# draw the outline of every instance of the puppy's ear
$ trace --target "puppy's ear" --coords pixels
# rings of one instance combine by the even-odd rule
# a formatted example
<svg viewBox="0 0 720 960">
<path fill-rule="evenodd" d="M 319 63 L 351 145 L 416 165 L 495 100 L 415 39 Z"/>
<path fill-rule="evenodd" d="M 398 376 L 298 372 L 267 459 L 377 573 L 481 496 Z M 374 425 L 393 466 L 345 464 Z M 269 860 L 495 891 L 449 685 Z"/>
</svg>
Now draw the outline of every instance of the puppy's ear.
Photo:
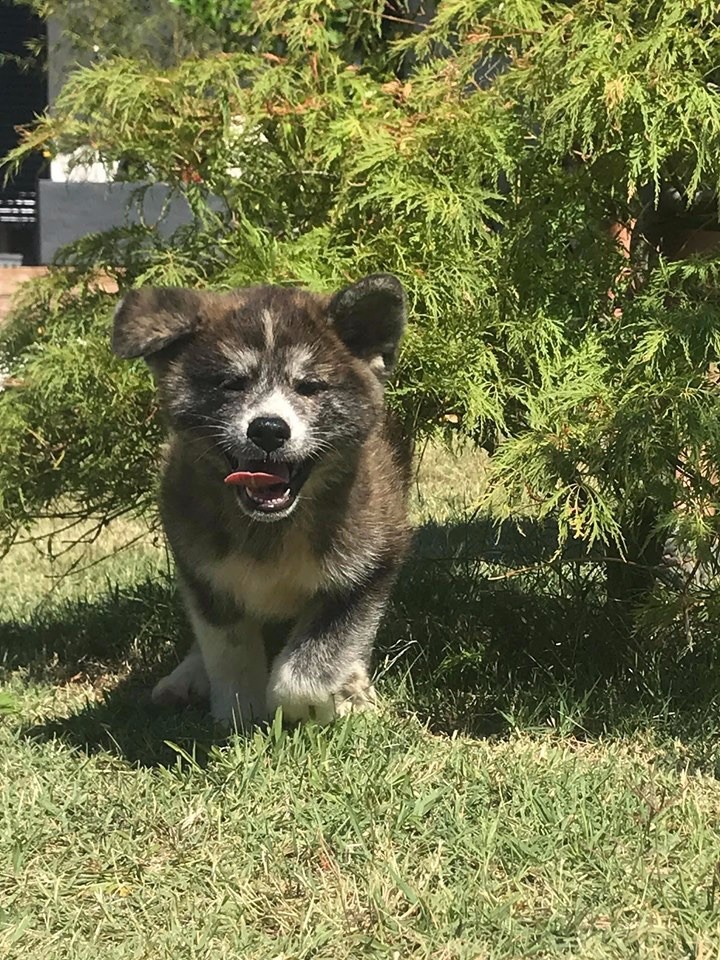
<svg viewBox="0 0 720 960">
<path fill-rule="evenodd" d="M 406 297 L 400 281 L 390 274 L 373 274 L 334 294 L 329 305 L 329 315 L 336 332 L 353 354 L 369 362 L 382 379 L 394 368 L 406 320 Z"/>
<path fill-rule="evenodd" d="M 193 289 L 169 288 L 142 288 L 128 292 L 115 309 L 112 336 L 112 349 L 117 356 L 123 359 L 146 357 L 156 353 L 180 338 L 192 332 L 196 327 L 201 304 L 201 294 Z"/>
</svg>

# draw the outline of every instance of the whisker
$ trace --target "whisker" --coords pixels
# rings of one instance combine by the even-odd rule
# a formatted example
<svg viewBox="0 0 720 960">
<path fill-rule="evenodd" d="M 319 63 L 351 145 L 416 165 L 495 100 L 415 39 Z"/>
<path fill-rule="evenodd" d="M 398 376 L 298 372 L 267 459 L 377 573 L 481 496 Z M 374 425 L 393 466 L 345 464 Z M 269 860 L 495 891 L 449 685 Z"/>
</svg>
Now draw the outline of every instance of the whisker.
<svg viewBox="0 0 720 960">
<path fill-rule="evenodd" d="M 191 415 L 194 420 L 201 420 L 218 425 L 226 426 L 226 421 L 217 417 L 213 417 L 195 412 Z"/>
</svg>

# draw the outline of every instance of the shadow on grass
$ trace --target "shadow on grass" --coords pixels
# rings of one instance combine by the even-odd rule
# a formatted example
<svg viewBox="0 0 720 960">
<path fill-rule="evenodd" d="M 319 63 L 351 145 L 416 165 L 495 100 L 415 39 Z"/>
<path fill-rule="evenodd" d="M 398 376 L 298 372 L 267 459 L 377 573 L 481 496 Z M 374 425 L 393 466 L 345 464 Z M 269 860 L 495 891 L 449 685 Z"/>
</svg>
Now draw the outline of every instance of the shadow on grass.
<svg viewBox="0 0 720 960">
<path fill-rule="evenodd" d="M 690 651 L 679 642 L 659 648 L 620 648 L 603 613 L 601 582 L 591 565 L 563 564 L 560 568 L 533 570 L 507 580 L 508 569 L 552 557 L 553 532 L 530 527 L 523 532 L 507 530 L 499 539 L 493 526 L 478 520 L 464 524 L 424 527 L 417 536 L 414 551 L 397 586 L 393 608 L 382 629 L 378 644 L 384 687 L 402 710 L 419 714 L 437 732 L 457 731 L 474 736 L 502 735 L 511 730 L 553 726 L 575 736 L 623 733 L 651 725 L 667 736 L 711 741 L 718 730 L 716 716 L 720 690 L 718 643 L 702 642 Z M 134 763 L 145 765 L 174 764 L 177 755 L 169 740 L 202 760 L 209 746 L 219 741 L 216 730 L 202 707 L 169 712 L 151 706 L 148 691 L 190 645 L 190 636 L 171 582 L 149 581 L 129 587 L 110 587 L 102 596 L 41 608 L 26 622 L 0 622 L 0 644 L 7 670 L 21 669 L 30 683 L 72 684 L 76 679 L 93 682 L 101 693 L 68 717 L 51 717 L 23 731 L 33 739 L 59 739 L 87 753 L 109 750 Z"/>
<path fill-rule="evenodd" d="M 89 754 L 107 750 L 140 765 L 173 765 L 178 755 L 168 740 L 195 755 L 200 764 L 208 747 L 219 739 L 206 710 L 200 706 L 178 711 L 156 708 L 148 696 L 154 682 L 176 663 L 179 655 L 192 642 L 171 582 L 157 579 L 130 586 L 111 586 L 99 596 L 40 607 L 28 620 L 0 622 L 0 648 L 3 652 L 3 666 L 7 671 L 20 670 L 28 685 L 53 685 L 67 690 L 72 705 L 74 685 L 80 707 L 68 716 L 55 716 L 24 728 L 23 735 L 32 739 L 47 740 L 58 739 Z M 95 694 L 90 698 L 82 695 L 91 684 Z"/>
<path fill-rule="evenodd" d="M 606 608 L 603 571 L 598 563 L 578 563 L 580 552 L 566 554 L 564 562 L 547 565 L 556 548 L 555 530 L 528 523 L 520 530 L 507 526 L 500 535 L 493 524 L 476 521 L 445 526 L 427 525 L 419 534 L 413 561 L 407 565 L 397 586 L 393 610 L 380 635 L 380 653 L 390 665 L 387 680 L 398 682 L 398 700 L 442 734 L 458 731 L 474 736 L 502 735 L 513 729 L 553 728 L 579 738 L 628 733 L 650 727 L 661 736 L 696 742 L 693 753 L 700 758 L 714 757 L 716 737 L 720 734 L 720 642 L 713 624 L 696 628 L 692 647 L 681 630 L 628 641 L 620 638 Z"/>
</svg>

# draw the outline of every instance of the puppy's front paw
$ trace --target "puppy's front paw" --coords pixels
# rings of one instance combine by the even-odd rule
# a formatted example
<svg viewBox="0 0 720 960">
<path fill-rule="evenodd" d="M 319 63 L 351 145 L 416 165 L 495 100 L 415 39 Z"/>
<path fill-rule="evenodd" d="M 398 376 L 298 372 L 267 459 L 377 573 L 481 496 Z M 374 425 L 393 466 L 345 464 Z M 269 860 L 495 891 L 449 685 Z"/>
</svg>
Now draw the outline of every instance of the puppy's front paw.
<svg viewBox="0 0 720 960">
<path fill-rule="evenodd" d="M 200 652 L 192 650 L 184 660 L 168 675 L 162 678 L 154 687 L 151 696 L 152 702 L 157 705 L 168 706 L 184 705 L 199 701 L 205 701 L 209 698 L 210 690 L 209 682 Z"/>
<path fill-rule="evenodd" d="M 302 674 L 290 659 L 279 659 L 272 671 L 268 691 L 268 704 L 271 714 L 281 706 L 284 719 L 291 723 L 312 719 L 322 724 L 328 724 L 338 717 L 346 715 L 351 712 L 372 709 L 376 704 L 375 694 L 364 666 L 358 665 L 338 691 L 330 689 L 319 681 Z"/>
<path fill-rule="evenodd" d="M 219 682 L 212 685 L 210 697 L 211 703 L 211 713 L 214 720 L 228 729 L 240 732 L 247 731 L 253 726 L 265 722 L 267 713 L 264 701 L 264 697 L 258 694 L 251 696 L 239 686 L 228 683 Z"/>
<path fill-rule="evenodd" d="M 285 659 L 281 653 L 273 667 L 268 686 L 267 696 L 269 712 L 272 716 L 278 708 L 282 708 L 284 720 L 292 723 L 310 719 L 313 715 L 315 706 L 326 701 L 332 703 L 331 694 L 319 689 L 317 684 L 311 684 L 298 671 L 291 656 Z"/>
<path fill-rule="evenodd" d="M 334 695 L 334 707 L 336 716 L 340 717 L 355 712 L 364 712 L 377 709 L 378 704 L 375 690 L 366 671 L 361 668 L 347 680 L 339 692 Z"/>
</svg>

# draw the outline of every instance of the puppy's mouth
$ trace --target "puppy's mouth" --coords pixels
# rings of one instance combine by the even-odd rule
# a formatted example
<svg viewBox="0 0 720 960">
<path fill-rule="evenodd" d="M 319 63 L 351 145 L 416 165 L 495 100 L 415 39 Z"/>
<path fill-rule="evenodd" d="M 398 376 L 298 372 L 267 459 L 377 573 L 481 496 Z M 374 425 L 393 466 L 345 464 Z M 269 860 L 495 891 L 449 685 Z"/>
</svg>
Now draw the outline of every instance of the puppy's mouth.
<svg viewBox="0 0 720 960">
<path fill-rule="evenodd" d="M 310 462 L 296 464 L 280 461 L 265 461 L 257 460 L 240 462 L 228 457 L 232 471 L 224 480 L 225 484 L 234 486 L 241 504 L 248 513 L 264 515 L 266 519 L 272 519 L 287 515 L 294 506 L 301 488 L 310 473 Z"/>
</svg>

